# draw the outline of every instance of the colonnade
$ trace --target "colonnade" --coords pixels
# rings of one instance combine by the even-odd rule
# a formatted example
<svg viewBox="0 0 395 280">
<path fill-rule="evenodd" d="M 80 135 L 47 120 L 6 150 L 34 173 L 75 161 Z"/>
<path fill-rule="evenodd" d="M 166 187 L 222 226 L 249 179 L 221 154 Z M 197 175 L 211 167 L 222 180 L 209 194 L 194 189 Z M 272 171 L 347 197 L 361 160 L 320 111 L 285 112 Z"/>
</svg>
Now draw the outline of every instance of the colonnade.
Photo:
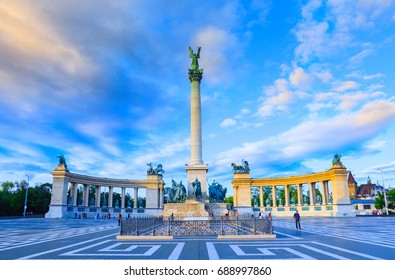
<svg viewBox="0 0 395 280">
<path fill-rule="evenodd" d="M 115 179 L 96 177 L 78 174 L 70 172 L 64 164 L 59 164 L 53 172 L 53 181 L 50 208 L 48 213 L 46 213 L 46 218 L 58 218 L 71 217 L 74 207 L 83 208 L 89 208 L 84 210 L 88 211 L 90 216 L 98 213 L 98 209 L 91 209 L 92 207 L 97 208 L 103 212 L 114 210 L 113 200 L 114 188 L 121 188 L 121 205 L 115 212 L 126 212 L 125 202 L 126 192 L 127 189 L 134 189 L 134 204 L 133 208 L 139 208 L 138 201 L 139 190 L 144 189 L 146 193 L 146 197 L 144 213 L 149 214 L 154 214 L 160 212 L 163 208 L 163 193 L 165 183 L 161 174 L 147 174 L 147 180 Z M 108 188 L 107 207 L 101 206 L 101 196 L 102 188 Z M 95 186 L 95 196 L 93 205 L 90 205 L 89 196 L 89 190 L 90 186 Z M 83 186 L 82 191 L 82 205 L 78 205 L 77 196 L 79 184 Z M 72 198 L 71 202 L 68 201 L 68 193 Z"/>
<path fill-rule="evenodd" d="M 234 198 L 234 206 L 240 212 L 251 212 L 253 208 L 251 204 L 251 188 L 255 187 L 259 188 L 260 208 L 264 211 L 273 211 L 272 214 L 282 216 L 292 216 L 295 210 L 303 211 L 306 216 L 354 216 L 349 198 L 347 178 L 348 170 L 340 163 L 334 163 L 330 169 L 326 171 L 309 174 L 276 178 L 250 178 L 250 173 L 235 173 L 232 181 Z M 270 192 L 272 197 L 270 205 L 267 205 L 263 198 L 264 196 L 264 188 L 271 188 Z M 285 200 L 280 204 L 278 199 L 277 190 L 281 186 L 284 188 Z M 296 186 L 297 196 L 295 203 L 291 203 L 290 190 L 290 186 Z M 309 203 L 304 202 L 303 188 L 304 184 L 308 186 L 309 194 Z M 317 201 L 316 191 L 318 184 L 321 192 L 322 201 Z"/>
<path fill-rule="evenodd" d="M 307 184 L 301 183 L 297 185 L 294 184 L 290 185 L 254 186 L 250 188 L 259 188 L 259 207 L 264 207 L 271 206 L 275 207 L 280 206 L 290 206 L 295 205 L 299 206 L 306 205 L 312 205 L 310 206 L 332 204 L 331 193 L 329 188 L 330 180 L 318 182 L 311 182 Z M 293 204 L 291 201 L 290 192 L 290 188 L 294 186 L 296 187 L 297 195 L 297 199 Z M 285 201 L 281 201 L 278 199 L 277 188 L 280 187 L 284 187 Z M 264 199 L 264 195 L 265 191 L 264 188 L 271 188 L 270 194 L 271 193 L 270 205 L 267 204 L 267 200 Z M 316 193 L 317 187 L 321 188 L 320 194 L 321 192 L 322 201 L 317 201 L 317 197 Z M 308 196 L 303 194 L 303 188 L 305 184 L 309 186 Z M 307 197 L 309 198 L 308 203 L 303 199 Z M 235 195 L 237 201 L 237 190 Z M 320 187 L 318 187 L 319 183 Z"/>
<path fill-rule="evenodd" d="M 95 195 L 94 204 L 92 205 L 89 200 L 90 194 L 90 185 L 86 184 L 82 184 L 82 202 L 80 205 L 78 202 L 78 187 L 80 184 L 72 182 L 71 181 L 69 189 L 70 196 L 72 200 L 67 204 L 70 206 L 82 206 L 86 207 L 90 206 L 97 207 L 104 207 L 113 208 L 113 195 L 115 187 L 109 186 L 105 186 L 95 185 Z M 142 187 L 116 187 L 121 189 L 121 202 L 120 208 L 126 208 L 125 204 L 126 192 L 129 189 L 133 189 L 133 197 L 134 203 L 133 208 L 137 208 L 139 207 L 138 203 L 139 191 Z M 101 196 L 103 188 L 108 188 L 108 190 L 106 202 L 107 204 L 102 203 Z"/>
</svg>

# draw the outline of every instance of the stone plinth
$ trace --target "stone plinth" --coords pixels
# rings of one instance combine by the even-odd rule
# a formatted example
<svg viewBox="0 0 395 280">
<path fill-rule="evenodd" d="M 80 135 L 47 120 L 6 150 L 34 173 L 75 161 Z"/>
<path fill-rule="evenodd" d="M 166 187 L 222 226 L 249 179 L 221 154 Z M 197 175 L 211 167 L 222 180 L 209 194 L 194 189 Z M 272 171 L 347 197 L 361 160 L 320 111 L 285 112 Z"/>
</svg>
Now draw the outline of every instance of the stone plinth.
<svg viewBox="0 0 395 280">
<path fill-rule="evenodd" d="M 188 217 L 202 217 L 206 218 L 209 216 L 206 210 L 205 209 L 205 205 L 206 204 L 191 200 L 188 200 L 184 203 L 170 203 L 164 204 L 164 208 L 163 212 L 159 214 L 159 216 L 163 216 L 165 218 L 169 218 L 173 214 L 174 218 L 180 219 L 184 219 Z"/>
<path fill-rule="evenodd" d="M 205 206 L 206 210 L 209 214 L 212 213 L 214 217 L 216 217 L 225 216 L 231 209 L 231 205 L 227 203 L 206 203 Z"/>
</svg>

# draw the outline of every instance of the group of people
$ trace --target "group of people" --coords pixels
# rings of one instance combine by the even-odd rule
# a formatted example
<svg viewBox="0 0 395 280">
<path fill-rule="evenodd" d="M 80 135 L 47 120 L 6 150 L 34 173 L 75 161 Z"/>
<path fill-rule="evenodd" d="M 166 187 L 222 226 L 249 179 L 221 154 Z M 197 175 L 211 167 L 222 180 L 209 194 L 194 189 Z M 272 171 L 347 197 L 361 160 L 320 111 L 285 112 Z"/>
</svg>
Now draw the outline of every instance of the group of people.
<svg viewBox="0 0 395 280">
<path fill-rule="evenodd" d="M 261 212 L 259 212 L 258 217 L 259 219 L 263 219 L 264 217 L 263 218 L 264 214 Z M 266 216 L 266 219 L 272 219 L 272 216 L 270 211 Z"/>
</svg>

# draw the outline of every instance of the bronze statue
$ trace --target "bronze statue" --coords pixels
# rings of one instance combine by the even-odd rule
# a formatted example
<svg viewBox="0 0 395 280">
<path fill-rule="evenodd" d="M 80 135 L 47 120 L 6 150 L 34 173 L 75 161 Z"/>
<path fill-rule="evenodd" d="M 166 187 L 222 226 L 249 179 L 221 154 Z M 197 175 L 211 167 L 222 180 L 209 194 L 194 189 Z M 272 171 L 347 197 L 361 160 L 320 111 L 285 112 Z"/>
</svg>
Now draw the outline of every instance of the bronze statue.
<svg viewBox="0 0 395 280">
<path fill-rule="evenodd" d="M 241 165 L 239 166 L 234 163 L 231 163 L 231 165 L 233 169 L 234 173 L 249 173 L 250 170 L 248 162 L 243 159 L 241 162 Z"/>
<path fill-rule="evenodd" d="M 335 154 L 332 160 L 332 164 L 341 164 L 341 155 L 339 154 Z"/>
<path fill-rule="evenodd" d="M 148 166 L 147 174 L 162 174 L 166 171 L 163 170 L 162 164 L 157 164 L 159 165 L 155 168 L 152 167 L 152 163 L 151 162 L 147 163 L 146 161 L 146 165 Z"/>
<path fill-rule="evenodd" d="M 63 154 L 60 155 L 56 158 L 59 158 L 59 165 L 64 165 L 67 170 L 67 166 L 65 158 Z"/>
<path fill-rule="evenodd" d="M 199 70 L 199 67 L 198 60 L 200 57 L 200 51 L 201 47 L 199 47 L 197 48 L 197 52 L 198 53 L 194 54 L 192 49 L 193 48 L 189 47 L 190 58 L 192 58 L 192 61 L 191 66 L 192 70 Z"/>
<path fill-rule="evenodd" d="M 221 184 L 220 184 L 214 180 L 212 184 L 210 185 L 207 180 L 207 182 L 209 186 L 209 193 L 210 203 L 223 203 L 224 201 L 227 190 L 227 188 L 223 188 Z"/>
<path fill-rule="evenodd" d="M 200 180 L 199 182 L 197 178 L 196 179 L 193 183 L 192 181 L 193 193 L 191 193 L 195 196 L 195 200 L 198 201 L 200 201 L 202 197 L 201 185 Z"/>
</svg>

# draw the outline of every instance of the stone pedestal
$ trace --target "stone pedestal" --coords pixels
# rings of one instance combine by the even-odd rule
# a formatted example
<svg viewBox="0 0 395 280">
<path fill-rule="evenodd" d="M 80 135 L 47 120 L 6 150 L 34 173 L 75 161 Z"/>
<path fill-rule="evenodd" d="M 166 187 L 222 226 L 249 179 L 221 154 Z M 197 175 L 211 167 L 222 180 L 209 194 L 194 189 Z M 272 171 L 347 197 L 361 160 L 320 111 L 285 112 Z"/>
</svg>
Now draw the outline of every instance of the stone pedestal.
<svg viewBox="0 0 395 280">
<path fill-rule="evenodd" d="M 163 216 L 165 218 L 169 218 L 173 214 L 174 218 L 179 219 L 187 219 L 192 217 L 197 218 L 202 218 L 207 219 L 209 215 L 205 209 L 205 204 L 203 203 L 191 200 L 188 200 L 184 203 L 172 203 L 164 204 L 164 208 L 163 212 L 159 214 L 159 216 Z"/>
<path fill-rule="evenodd" d="M 187 195 L 188 199 L 194 199 L 193 193 L 193 189 L 192 184 L 196 179 L 196 177 L 201 184 L 202 197 L 201 202 L 204 202 L 206 198 L 207 194 L 207 179 L 206 175 L 208 171 L 208 165 L 202 165 L 204 164 L 200 165 L 187 165 L 186 167 L 187 179 L 188 186 L 187 184 Z"/>
<path fill-rule="evenodd" d="M 231 209 L 231 205 L 227 203 L 206 203 L 205 206 L 206 211 L 210 214 L 212 213 L 214 217 L 218 217 L 225 216 Z"/>
</svg>

